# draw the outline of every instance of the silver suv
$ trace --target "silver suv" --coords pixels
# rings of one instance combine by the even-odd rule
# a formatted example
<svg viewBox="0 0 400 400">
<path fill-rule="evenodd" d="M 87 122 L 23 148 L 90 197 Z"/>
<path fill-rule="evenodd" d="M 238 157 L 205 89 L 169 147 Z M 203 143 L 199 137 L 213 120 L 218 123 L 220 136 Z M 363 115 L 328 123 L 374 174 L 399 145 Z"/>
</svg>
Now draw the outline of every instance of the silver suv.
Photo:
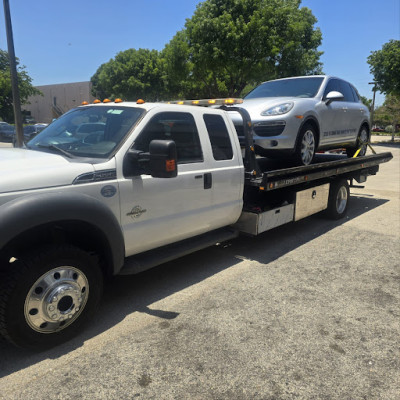
<svg viewBox="0 0 400 400">
<path fill-rule="evenodd" d="M 370 134 L 369 117 L 369 110 L 362 102 L 357 91 L 350 83 L 335 77 L 320 75 L 315 76 L 295 77 L 264 82 L 247 95 L 240 106 L 246 109 L 250 114 L 253 124 L 255 148 L 258 155 L 269 157 L 278 157 L 287 156 L 294 157 L 299 165 L 307 165 L 311 163 L 316 151 L 340 148 L 345 148 L 349 157 L 353 156 L 357 150 L 361 147 L 360 155 L 365 155 Z M 232 117 L 240 139 L 243 135 L 243 129 L 240 125 L 240 118 L 238 114 L 232 112 Z"/>
</svg>

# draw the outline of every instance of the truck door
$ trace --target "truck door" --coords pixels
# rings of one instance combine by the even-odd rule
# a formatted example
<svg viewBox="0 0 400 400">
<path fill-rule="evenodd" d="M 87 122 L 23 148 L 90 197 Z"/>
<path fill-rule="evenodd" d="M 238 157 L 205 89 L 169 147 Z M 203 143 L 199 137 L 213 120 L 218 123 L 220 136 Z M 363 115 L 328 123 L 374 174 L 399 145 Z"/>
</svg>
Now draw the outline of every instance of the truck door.
<svg viewBox="0 0 400 400">
<path fill-rule="evenodd" d="M 216 177 L 208 167 L 204 146 L 204 139 L 200 137 L 193 113 L 187 112 L 168 112 L 156 113 L 146 125 L 136 139 L 133 145 L 134 150 L 148 151 L 149 144 L 153 139 L 168 140 L 174 140 L 177 148 L 178 162 L 178 177 L 169 179 L 155 178 L 148 175 L 142 175 L 131 178 L 121 179 L 120 184 L 121 210 L 121 220 L 125 237 L 126 255 L 131 255 L 158 247 L 209 231 L 223 226 L 225 221 L 220 218 L 214 218 L 219 211 L 213 193 Z M 241 200 L 237 196 L 236 204 Z"/>
</svg>

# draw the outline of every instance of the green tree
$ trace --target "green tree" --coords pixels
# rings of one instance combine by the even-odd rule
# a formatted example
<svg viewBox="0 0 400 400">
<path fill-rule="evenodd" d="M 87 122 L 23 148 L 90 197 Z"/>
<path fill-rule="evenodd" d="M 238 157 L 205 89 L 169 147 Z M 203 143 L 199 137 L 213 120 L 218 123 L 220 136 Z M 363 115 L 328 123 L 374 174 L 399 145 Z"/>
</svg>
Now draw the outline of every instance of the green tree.
<svg viewBox="0 0 400 400">
<path fill-rule="evenodd" d="M 371 109 L 372 103 L 372 99 L 369 99 L 364 96 L 360 96 L 361 100 L 364 105 L 368 107 L 368 109 Z"/>
<path fill-rule="evenodd" d="M 377 108 L 374 115 L 374 121 L 376 125 L 383 126 L 392 125 L 394 129 L 393 128 L 393 133 L 397 130 L 398 132 L 398 128 L 396 129 L 400 123 L 400 97 L 392 95 L 387 95 L 383 104 L 383 105 Z"/>
<path fill-rule="evenodd" d="M 322 37 L 320 30 L 313 27 L 317 21 L 308 8 L 300 8 L 301 0 L 206 0 L 198 5 L 193 17 L 186 22 L 184 34 L 178 35 L 170 42 L 170 46 L 174 46 L 174 42 L 186 37 L 188 58 L 182 61 L 182 66 L 189 65 L 192 69 L 189 79 L 191 89 L 188 95 L 194 97 L 239 96 L 247 84 L 254 85 L 263 81 L 280 77 L 321 73 L 321 64 L 318 59 L 322 53 L 316 50 L 321 43 Z"/>
<path fill-rule="evenodd" d="M 10 66 L 8 54 L 6 51 L 0 49 L 0 118 L 8 122 L 14 122 L 13 100 L 11 82 Z M 27 100 L 29 96 L 42 93 L 31 85 L 32 80 L 27 73 L 24 66 L 20 66 L 17 58 L 17 64 L 18 84 L 21 104 L 27 104 Z"/>
<path fill-rule="evenodd" d="M 155 50 L 141 49 L 130 49 L 119 53 L 107 63 L 101 65 L 91 79 L 93 87 L 92 91 L 95 96 L 103 99 L 107 97 L 115 98 L 120 96 L 125 100 L 136 100 L 139 98 L 143 98 L 149 101 L 159 100 L 163 93 L 162 66 L 159 52 Z"/>
<path fill-rule="evenodd" d="M 400 97 L 400 40 L 390 40 L 389 42 L 384 44 L 381 50 L 371 52 L 371 54 L 368 58 L 367 61 L 370 66 L 371 73 L 374 77 L 378 90 L 386 94 L 392 94 Z"/>
</svg>

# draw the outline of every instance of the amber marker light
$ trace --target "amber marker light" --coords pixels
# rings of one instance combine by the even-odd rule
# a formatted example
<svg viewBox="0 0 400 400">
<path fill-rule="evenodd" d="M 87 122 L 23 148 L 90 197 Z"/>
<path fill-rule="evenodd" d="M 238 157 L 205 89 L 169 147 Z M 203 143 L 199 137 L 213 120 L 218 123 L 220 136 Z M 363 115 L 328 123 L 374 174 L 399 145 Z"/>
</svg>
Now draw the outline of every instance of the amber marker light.
<svg viewBox="0 0 400 400">
<path fill-rule="evenodd" d="M 111 102 L 111 100 L 107 98 L 103 100 L 103 103 L 107 103 Z"/>
<path fill-rule="evenodd" d="M 98 99 L 95 99 L 93 102 L 93 104 L 97 104 L 102 102 Z"/>
<path fill-rule="evenodd" d="M 138 99 L 136 103 L 139 104 L 143 104 L 146 102 L 142 99 Z"/>
<path fill-rule="evenodd" d="M 195 105 L 199 105 L 200 103 L 200 101 L 199 100 L 196 100 L 192 101 L 192 104 Z"/>
<path fill-rule="evenodd" d="M 120 103 L 124 101 L 120 98 L 116 98 L 118 99 L 115 99 L 114 103 L 115 102 L 116 103 Z"/>
<path fill-rule="evenodd" d="M 303 119 L 305 117 L 302 115 L 296 115 L 295 118 L 299 119 Z"/>
<path fill-rule="evenodd" d="M 176 170 L 176 165 L 175 160 L 166 160 L 166 171 L 168 172 L 172 172 Z"/>
<path fill-rule="evenodd" d="M 225 104 L 235 104 L 235 100 L 231 98 L 225 99 Z"/>
<path fill-rule="evenodd" d="M 86 101 L 84 101 L 80 104 L 83 105 L 87 105 L 90 104 Z"/>
<path fill-rule="evenodd" d="M 208 103 L 211 104 L 215 104 L 216 102 L 216 100 L 214 99 L 208 100 Z"/>
</svg>

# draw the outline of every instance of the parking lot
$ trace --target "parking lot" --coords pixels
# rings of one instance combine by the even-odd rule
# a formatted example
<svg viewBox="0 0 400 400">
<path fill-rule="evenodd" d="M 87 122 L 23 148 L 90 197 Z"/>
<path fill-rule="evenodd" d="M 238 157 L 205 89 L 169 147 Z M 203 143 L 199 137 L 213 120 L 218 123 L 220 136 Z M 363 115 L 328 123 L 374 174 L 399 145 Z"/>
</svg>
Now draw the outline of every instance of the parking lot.
<svg viewBox="0 0 400 400">
<path fill-rule="evenodd" d="M 72 341 L 49 351 L 38 353 L 17 349 L 0 340 L 0 399 L 235 399 L 400 399 L 400 381 L 400 146 L 387 143 L 387 139 L 373 137 L 376 152 L 391 151 L 395 158 L 382 166 L 378 175 L 368 179 L 364 189 L 353 187 L 349 213 L 345 220 L 333 221 L 318 215 L 276 229 L 254 238 L 243 236 L 229 243 L 201 251 L 136 276 L 116 277 L 107 287 L 99 310 L 88 328 Z"/>
</svg>

